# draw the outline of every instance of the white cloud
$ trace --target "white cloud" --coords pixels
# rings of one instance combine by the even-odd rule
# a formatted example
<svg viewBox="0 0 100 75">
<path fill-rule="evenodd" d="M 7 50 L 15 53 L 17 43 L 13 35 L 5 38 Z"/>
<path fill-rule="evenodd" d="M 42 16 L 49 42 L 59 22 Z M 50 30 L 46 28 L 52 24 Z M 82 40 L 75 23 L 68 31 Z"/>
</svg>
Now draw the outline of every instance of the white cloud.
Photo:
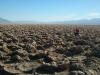
<svg viewBox="0 0 100 75">
<path fill-rule="evenodd" d="M 87 16 L 94 17 L 100 16 L 100 13 L 94 12 L 91 13 Z"/>
<path fill-rule="evenodd" d="M 50 19 L 63 20 L 74 20 L 87 19 L 89 20 L 95 18 L 100 18 L 100 13 L 96 12 L 89 12 L 91 13 L 87 13 L 86 15 L 81 15 L 81 16 L 73 14 L 74 15 L 64 16 L 59 16 L 47 17 Z"/>
<path fill-rule="evenodd" d="M 67 16 L 49 16 L 45 18 L 52 19 L 72 19 L 76 17 L 73 15 L 69 15 Z"/>
<path fill-rule="evenodd" d="M 87 19 L 99 18 L 100 18 L 100 13 L 94 12 L 92 12 L 87 15 Z"/>
<path fill-rule="evenodd" d="M 100 13 L 95 12 L 91 12 L 83 16 L 76 16 L 78 17 L 74 18 L 75 20 L 86 19 L 90 20 L 91 19 L 96 18 L 100 18 Z"/>
<path fill-rule="evenodd" d="M 71 20 L 75 18 L 77 16 L 73 15 L 66 15 L 68 16 L 64 15 L 66 16 L 60 15 L 61 16 L 57 15 L 59 16 L 35 16 L 35 17 L 40 19 L 41 20 L 42 18 L 42 21 L 62 21 Z"/>
<path fill-rule="evenodd" d="M 50 16 L 32 16 L 34 17 L 40 21 L 48 22 L 51 21 L 51 22 L 54 21 L 62 21 L 75 20 L 87 19 L 88 20 L 95 18 L 100 18 L 100 13 L 96 12 L 92 12 L 85 14 L 81 15 L 75 14 L 69 14 L 68 16 L 68 14 L 64 16 L 64 15 Z"/>
</svg>

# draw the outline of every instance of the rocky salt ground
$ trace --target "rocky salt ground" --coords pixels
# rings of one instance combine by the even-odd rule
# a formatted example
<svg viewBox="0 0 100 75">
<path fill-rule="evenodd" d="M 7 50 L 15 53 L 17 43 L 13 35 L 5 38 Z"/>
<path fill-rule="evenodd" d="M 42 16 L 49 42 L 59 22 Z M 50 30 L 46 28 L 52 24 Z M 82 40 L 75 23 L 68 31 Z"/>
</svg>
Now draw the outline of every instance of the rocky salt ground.
<svg viewBox="0 0 100 75">
<path fill-rule="evenodd" d="M 100 26 L 78 26 L 78 27 L 80 30 L 80 36 L 74 36 L 74 32 L 73 32 L 76 27 L 74 26 L 55 25 L 0 25 L 0 75 L 99 75 L 100 73 Z"/>
</svg>

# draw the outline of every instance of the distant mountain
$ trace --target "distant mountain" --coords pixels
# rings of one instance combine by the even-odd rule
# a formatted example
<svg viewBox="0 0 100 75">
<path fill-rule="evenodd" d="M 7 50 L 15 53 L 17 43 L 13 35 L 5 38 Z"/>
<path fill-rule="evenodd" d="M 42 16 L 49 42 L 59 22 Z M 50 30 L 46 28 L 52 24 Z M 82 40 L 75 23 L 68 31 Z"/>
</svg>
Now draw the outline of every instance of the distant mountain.
<svg viewBox="0 0 100 75">
<path fill-rule="evenodd" d="M 1 18 L 0 18 L 0 23 L 9 23 L 11 22 L 5 19 Z"/>
<path fill-rule="evenodd" d="M 50 22 L 46 22 L 32 21 L 14 21 L 16 22 L 12 21 L 14 22 L 1 18 L 0 19 L 0 23 L 6 23 L 19 24 L 80 24 L 85 25 L 83 24 L 90 25 L 100 25 L 100 18 L 90 19 L 91 20 L 86 19 L 76 20 L 64 21 Z"/>
<path fill-rule="evenodd" d="M 100 24 L 100 18 L 97 18 L 93 19 L 89 19 L 91 20 L 85 19 L 77 20 L 63 21 L 50 22 L 46 22 L 32 21 L 18 21 L 12 23 L 25 24 L 80 24 L 85 25 L 83 24 L 90 25 L 96 25 Z"/>
<path fill-rule="evenodd" d="M 16 21 L 12 23 L 21 24 L 42 24 L 44 22 L 34 21 Z"/>
<path fill-rule="evenodd" d="M 62 22 L 62 23 L 67 24 L 88 24 L 95 25 L 93 24 L 97 25 L 100 24 L 100 18 L 96 18 L 94 19 L 89 19 L 91 20 L 85 19 L 79 20 L 67 21 Z"/>
</svg>

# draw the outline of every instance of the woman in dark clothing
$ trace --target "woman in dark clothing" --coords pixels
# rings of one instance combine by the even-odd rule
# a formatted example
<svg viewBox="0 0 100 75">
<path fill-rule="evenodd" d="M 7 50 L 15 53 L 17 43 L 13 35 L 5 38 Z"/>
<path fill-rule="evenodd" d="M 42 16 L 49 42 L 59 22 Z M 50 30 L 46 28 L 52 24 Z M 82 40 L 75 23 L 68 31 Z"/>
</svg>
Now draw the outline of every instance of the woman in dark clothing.
<svg viewBox="0 0 100 75">
<path fill-rule="evenodd" d="M 76 36 L 79 36 L 79 28 L 76 28 L 74 32 L 75 37 Z"/>
</svg>

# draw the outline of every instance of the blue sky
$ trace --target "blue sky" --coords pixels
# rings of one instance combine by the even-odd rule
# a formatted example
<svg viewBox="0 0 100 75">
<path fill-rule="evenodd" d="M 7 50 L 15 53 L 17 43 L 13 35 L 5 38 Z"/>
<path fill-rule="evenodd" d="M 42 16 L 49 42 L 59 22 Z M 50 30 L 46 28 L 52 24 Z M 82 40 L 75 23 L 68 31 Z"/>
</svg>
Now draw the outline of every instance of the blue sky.
<svg viewBox="0 0 100 75">
<path fill-rule="evenodd" d="M 60 21 L 72 20 L 81 19 L 85 19 L 100 18 L 100 0 L 0 0 L 0 17 L 3 18 L 13 21 L 39 21 L 43 22 Z"/>
</svg>

